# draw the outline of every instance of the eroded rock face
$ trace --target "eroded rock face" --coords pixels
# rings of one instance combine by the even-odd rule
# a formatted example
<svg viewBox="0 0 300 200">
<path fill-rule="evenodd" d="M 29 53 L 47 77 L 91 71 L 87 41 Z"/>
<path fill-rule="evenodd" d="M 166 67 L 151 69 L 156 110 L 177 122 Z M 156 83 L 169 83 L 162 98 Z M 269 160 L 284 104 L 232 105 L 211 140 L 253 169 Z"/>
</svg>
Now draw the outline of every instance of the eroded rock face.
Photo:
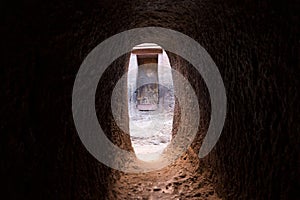
<svg viewBox="0 0 300 200">
<path fill-rule="evenodd" d="M 135 1 L 56 1 L 46 2 L 31 0 L 32 1 L 7 6 L 3 12 L 6 16 L 3 23 L 2 64 L 6 69 L 1 74 L 3 92 L 8 101 L 1 106 L 1 136 L 0 143 L 3 162 L 1 166 L 1 177 L 4 182 L 4 195 L 14 199 L 105 199 L 113 183 L 120 179 L 121 174 L 99 163 L 87 152 L 77 135 L 73 122 L 71 108 L 71 97 L 74 80 L 80 65 L 87 54 L 98 44 L 110 36 L 132 28 L 148 26 L 158 26 L 172 29 L 185 33 L 200 43 L 209 53 L 219 68 L 226 88 L 228 103 L 227 117 L 222 135 L 214 150 L 200 162 L 203 169 L 212 171 L 212 176 L 218 195 L 225 199 L 291 199 L 298 195 L 299 173 L 299 125 L 298 120 L 299 78 L 299 38 L 299 4 L 292 0 L 279 3 L 264 1 L 255 2 L 251 1 L 242 2 L 233 0 L 225 1 L 169 1 L 165 0 L 147 1 L 143 0 Z M 209 122 L 210 108 L 209 97 L 203 81 L 184 60 L 170 53 L 171 65 L 189 79 L 198 96 L 202 119 L 197 139 L 192 145 L 194 152 L 198 151 Z M 113 122 L 107 105 L 98 107 L 109 113 L 99 116 L 108 137 L 123 149 L 131 150 L 130 139 L 119 130 Z M 110 89 L 126 69 L 126 58 L 120 58 L 108 71 L 102 80 L 106 86 L 101 89 L 107 93 L 100 93 L 104 99 L 109 98 Z M 176 130 L 176 119 L 174 125 Z"/>
</svg>

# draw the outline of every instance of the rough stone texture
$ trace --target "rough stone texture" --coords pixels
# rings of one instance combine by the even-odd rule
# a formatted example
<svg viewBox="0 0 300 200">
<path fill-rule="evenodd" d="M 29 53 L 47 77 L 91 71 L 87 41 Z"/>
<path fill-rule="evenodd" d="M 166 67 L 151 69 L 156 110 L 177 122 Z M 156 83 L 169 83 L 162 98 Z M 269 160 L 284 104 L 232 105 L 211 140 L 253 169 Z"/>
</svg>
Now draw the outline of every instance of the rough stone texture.
<svg viewBox="0 0 300 200">
<path fill-rule="evenodd" d="M 201 146 L 202 141 L 208 129 L 210 118 L 211 109 L 210 104 L 210 99 L 208 91 L 204 81 L 201 76 L 193 66 L 188 62 L 182 58 L 170 52 L 168 52 L 170 58 L 170 62 L 173 68 L 182 74 L 189 82 L 193 88 L 196 95 L 197 95 L 198 99 L 199 110 L 200 120 L 197 134 L 191 146 L 197 153 Z M 179 101 L 175 101 L 175 110 L 173 126 L 173 136 L 175 136 L 178 130 L 178 127 L 181 122 L 180 117 L 181 119 L 180 106 Z M 183 87 L 182 90 L 186 90 Z M 180 84 L 178 87 L 180 88 Z"/>
<path fill-rule="evenodd" d="M 103 130 L 107 136 L 113 143 L 121 148 L 126 150 L 133 151 L 131 144 L 130 137 L 128 133 L 129 128 L 127 98 L 127 88 L 124 84 L 124 90 L 118 95 L 124 98 L 119 100 L 118 106 L 120 115 L 124 115 L 125 120 L 124 121 L 127 125 L 125 131 L 121 130 L 116 123 L 113 117 L 111 107 L 111 101 L 110 101 L 112 94 L 114 88 L 118 81 L 126 71 L 128 66 L 128 61 L 129 55 L 124 55 L 119 58 L 111 64 L 103 74 L 98 84 L 95 99 L 96 115 L 97 113 L 98 120 Z"/>
<path fill-rule="evenodd" d="M 154 200 L 158 199 L 161 200 L 180 199 L 203 200 L 218 200 L 220 199 L 216 193 L 213 184 L 209 178 L 209 171 L 203 169 L 203 167 L 199 167 L 199 158 L 190 148 L 186 154 L 167 167 L 160 170 L 149 173 L 129 174 L 122 174 L 118 180 L 113 184 L 111 189 L 108 194 L 109 199 L 123 200 L 124 199 L 145 199 Z"/>
<path fill-rule="evenodd" d="M 1 134 L 0 144 L 2 160 L 1 165 L 2 195 L 9 199 L 105 199 L 110 184 L 118 179 L 119 174 L 98 163 L 85 149 L 78 138 L 73 122 L 71 110 L 71 100 L 72 88 L 78 68 L 86 55 L 99 43 L 110 36 L 131 28 L 147 26 L 159 26 L 173 29 L 185 33 L 200 43 L 209 53 L 219 68 L 225 84 L 228 101 L 228 114 L 222 135 L 214 150 L 201 162 L 206 169 L 211 171 L 219 196 L 225 199 L 297 199 L 299 195 L 299 142 L 299 50 L 299 2 L 292 0 L 278 2 L 265 0 L 249 1 L 227 0 L 181 1 L 177 0 L 101 1 L 43 1 L 31 0 L 17 4 L 11 3 L 1 7 L 1 11 L 4 15 L 4 22 L 1 28 L 2 64 L 1 73 L 1 89 L 4 101 L 1 107 Z M 204 107 L 208 99 L 201 80 L 181 58 L 171 55 L 171 63 L 191 81 L 197 94 L 204 94 L 205 98 L 199 97 Z M 126 149 L 131 147 L 127 137 L 116 136 L 109 115 L 103 122 L 107 130 L 106 134 L 117 144 Z M 115 80 L 125 69 L 116 66 L 124 66 L 117 62 L 104 79 Z M 196 151 L 199 147 L 209 118 L 203 118 L 203 125 L 193 146 Z M 104 90 L 108 91 L 113 86 L 109 84 Z M 203 108 L 208 109 L 209 105 Z"/>
</svg>

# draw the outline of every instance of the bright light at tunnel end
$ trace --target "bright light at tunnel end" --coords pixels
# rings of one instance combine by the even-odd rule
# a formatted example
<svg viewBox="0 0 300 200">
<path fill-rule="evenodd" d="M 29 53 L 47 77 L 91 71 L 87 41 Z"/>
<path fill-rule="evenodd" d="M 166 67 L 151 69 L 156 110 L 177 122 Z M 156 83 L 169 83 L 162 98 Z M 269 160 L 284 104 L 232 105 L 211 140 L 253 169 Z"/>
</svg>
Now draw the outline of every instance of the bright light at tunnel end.
<svg viewBox="0 0 300 200">
<path fill-rule="evenodd" d="M 177 157 L 173 159 L 164 160 L 158 165 L 145 165 L 137 161 L 133 152 L 123 150 L 111 143 L 102 130 L 97 118 L 95 107 L 95 96 L 98 83 L 103 73 L 110 64 L 119 57 L 124 54 L 130 52 L 133 47 L 139 44 L 150 42 L 158 44 L 166 50 L 180 56 L 192 64 L 197 70 L 205 82 L 209 92 L 211 101 L 211 118 L 208 130 L 199 152 L 199 158 L 203 158 L 210 152 L 217 142 L 221 134 L 225 122 L 227 101 L 225 87 L 219 71 L 213 60 L 204 48 L 194 40 L 188 36 L 176 31 L 159 27 L 145 27 L 130 30 L 117 34 L 107 39 L 94 48 L 88 55 L 83 62 L 77 74 L 74 84 L 72 98 L 72 109 L 75 126 L 79 136 L 86 149 L 100 162 L 110 167 L 121 171 L 134 173 L 154 171 L 162 168 L 173 162 Z M 182 136 L 190 133 L 188 140 L 183 143 L 186 150 L 193 140 L 198 130 L 200 116 L 198 111 L 187 106 L 184 107 L 185 103 L 180 103 L 186 101 L 185 96 L 190 94 L 191 99 L 196 99 L 196 102 L 192 102 L 198 105 L 197 98 L 194 91 L 178 91 L 175 95 L 179 100 L 180 110 L 184 113 L 189 113 L 186 117 L 190 117 L 188 124 L 181 123 L 176 136 Z M 128 130 L 124 129 L 124 123 L 118 120 L 122 114 L 117 112 L 113 114 L 119 127 L 128 133 Z M 187 81 L 181 74 L 173 70 L 176 75 L 178 81 Z"/>
</svg>

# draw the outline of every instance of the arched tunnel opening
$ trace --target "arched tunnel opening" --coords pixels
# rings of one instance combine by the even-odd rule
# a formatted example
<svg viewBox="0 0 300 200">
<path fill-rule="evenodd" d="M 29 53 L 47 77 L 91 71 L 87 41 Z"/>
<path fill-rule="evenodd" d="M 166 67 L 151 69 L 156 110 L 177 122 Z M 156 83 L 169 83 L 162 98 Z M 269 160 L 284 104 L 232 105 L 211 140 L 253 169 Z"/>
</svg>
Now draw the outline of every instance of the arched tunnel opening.
<svg viewBox="0 0 300 200">
<path fill-rule="evenodd" d="M 157 107 L 144 107 L 139 107 L 138 96 L 138 89 L 145 89 L 139 86 L 146 86 L 147 90 L 149 85 L 139 81 L 139 70 L 143 70 L 147 71 L 149 64 L 142 61 L 139 61 L 143 64 L 139 66 L 137 53 L 140 55 L 136 46 L 132 52 L 119 58 L 111 64 L 99 81 L 96 96 L 96 108 L 99 122 L 102 127 L 107 127 L 106 132 L 108 138 L 116 145 L 124 149 L 135 153 L 138 159 L 146 162 L 146 165 L 152 164 L 156 170 L 136 173 L 126 173 L 115 170 L 111 172 L 115 178 L 111 178 L 108 182 L 112 182 L 108 189 L 107 194 L 109 199 L 124 199 L 128 198 L 137 199 L 174 199 L 178 198 L 197 199 L 220 199 L 211 178 L 212 171 L 205 167 L 205 163 L 200 161 L 198 155 L 201 144 L 209 125 L 211 109 L 210 108 L 210 100 L 207 88 L 204 81 L 201 76 L 189 62 L 177 55 L 162 49 L 161 54 L 153 63 L 159 63 L 156 67 L 157 73 L 150 72 L 158 83 L 156 89 L 173 89 L 172 69 L 177 71 L 185 77 L 190 83 L 197 97 L 198 104 L 201 117 L 197 129 L 197 134 L 191 145 L 180 154 L 176 154 L 173 162 L 162 168 L 157 166 L 161 165 L 160 156 L 169 157 L 171 151 L 177 150 L 175 146 L 168 149 L 164 142 L 158 153 L 155 144 L 153 152 L 143 145 L 138 143 L 148 139 L 141 137 L 139 141 L 136 141 L 135 134 L 142 134 L 147 135 L 147 131 L 152 132 L 161 126 L 162 119 L 151 121 L 155 127 L 144 128 L 140 123 L 141 129 L 136 133 L 134 127 L 130 127 L 132 118 L 137 116 L 134 112 L 146 112 L 146 116 L 151 112 L 157 110 L 158 113 L 164 109 L 170 105 L 172 114 L 168 120 L 172 119 L 170 142 L 172 138 L 176 136 L 182 120 L 188 120 L 185 118 L 181 118 L 181 111 L 179 103 L 175 95 L 173 101 L 163 103 L 158 97 Z M 178 90 L 187 90 L 187 86 L 178 81 L 174 83 Z M 103 87 L 106 81 L 112 79 L 112 73 L 115 77 L 112 84 L 108 87 Z M 116 72 L 122 67 L 127 74 L 122 82 L 123 73 L 121 71 L 117 77 Z M 112 113 L 110 117 L 103 119 L 101 113 L 108 113 Z M 122 122 L 126 127 L 118 125 L 120 119 L 126 119 Z M 157 140 L 157 135 L 148 141 Z M 137 91 L 135 99 L 131 94 Z M 106 100 L 111 97 L 112 104 Z M 157 117 L 157 113 L 154 113 L 153 118 Z M 184 145 L 180 141 L 178 146 Z M 153 65 L 150 60 L 150 69 Z M 182 137 L 188 137 L 187 133 Z M 131 98 L 134 102 L 129 102 Z M 120 158 L 115 158 L 118 162 Z M 162 87 L 159 88 L 160 82 Z M 148 150 L 145 154 L 145 149 Z M 102 96 L 106 94 L 109 96 Z"/>
<path fill-rule="evenodd" d="M 299 166 L 299 109 L 299 4 L 293 0 L 277 2 L 264 0 L 243 2 L 231 0 L 192 1 L 147 0 L 129 1 L 73 1 L 69 0 L 45 2 L 30 0 L 16 5 L 7 5 L 3 28 L 3 66 L 7 66 L 1 75 L 3 91 L 8 100 L 1 108 L 1 127 L 0 151 L 3 161 L 1 165 L 1 178 L 5 183 L 2 189 L 3 196 L 7 199 L 182 199 L 298 199 L 300 175 Z M 170 68 L 183 76 L 195 93 L 200 116 L 195 138 L 187 148 L 178 145 L 179 152 L 169 165 L 159 168 L 162 164 L 161 160 L 150 162 L 139 158 L 134 147 L 136 141 L 130 136 L 131 124 L 131 95 L 134 90 L 142 95 L 142 88 L 138 87 L 130 91 L 128 78 L 119 88 L 116 101 L 114 91 L 120 80 L 129 70 L 132 52 L 128 52 L 114 60 L 103 73 L 98 83 L 93 101 L 98 122 L 108 139 L 117 147 L 135 156 L 127 157 L 113 154 L 108 150 L 101 153 L 110 157 L 110 162 L 123 164 L 133 160 L 147 167 L 153 167 L 157 170 L 134 173 L 114 169 L 98 161 L 83 144 L 75 125 L 72 110 L 72 92 L 78 71 L 85 59 L 96 46 L 110 37 L 128 30 L 144 27 L 160 27 L 177 31 L 188 36 L 200 44 L 210 56 L 218 68 L 223 80 L 227 98 L 227 113 L 221 136 L 211 152 L 201 159 L 198 155 L 211 121 L 212 103 L 208 88 L 203 78 L 188 60 L 166 49 L 161 45 L 163 55 L 167 57 Z M 183 106 L 191 107 L 188 97 L 181 105 L 175 94 L 171 108 L 172 120 L 170 136 L 166 141 L 171 143 L 180 131 L 181 123 L 191 124 L 193 120 L 180 111 Z M 154 112 L 159 106 L 159 98 L 155 104 L 147 105 L 146 100 L 133 98 L 137 110 L 146 113 Z M 165 149 L 160 156 L 165 159 L 177 149 L 162 145 Z M 174 87 L 186 92 L 184 84 L 174 81 Z M 113 53 L 113 46 L 107 48 L 107 52 Z M 169 88 L 158 84 L 158 90 Z M 192 49 L 182 49 L 188 54 Z M 159 57 L 154 57 L 155 62 L 159 62 Z M 134 171 L 136 166 L 127 166 Z M 140 62 L 144 64 L 142 55 Z M 176 39 L 172 43 L 176 46 Z"/>
</svg>

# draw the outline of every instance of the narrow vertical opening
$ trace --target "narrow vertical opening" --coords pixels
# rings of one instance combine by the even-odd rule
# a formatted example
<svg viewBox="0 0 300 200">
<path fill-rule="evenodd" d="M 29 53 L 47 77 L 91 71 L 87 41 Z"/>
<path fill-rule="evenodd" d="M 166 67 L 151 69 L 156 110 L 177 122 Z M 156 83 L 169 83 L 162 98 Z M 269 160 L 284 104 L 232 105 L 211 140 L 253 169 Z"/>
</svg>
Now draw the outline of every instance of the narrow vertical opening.
<svg viewBox="0 0 300 200">
<path fill-rule="evenodd" d="M 127 83 L 128 89 L 129 129 L 132 146 L 138 159 L 145 161 L 153 161 L 158 159 L 164 150 L 171 141 L 172 137 L 172 129 L 174 113 L 174 107 L 175 103 L 173 82 L 169 59 L 165 51 L 159 46 L 153 43 L 143 43 L 133 48 L 130 55 Z"/>
</svg>

